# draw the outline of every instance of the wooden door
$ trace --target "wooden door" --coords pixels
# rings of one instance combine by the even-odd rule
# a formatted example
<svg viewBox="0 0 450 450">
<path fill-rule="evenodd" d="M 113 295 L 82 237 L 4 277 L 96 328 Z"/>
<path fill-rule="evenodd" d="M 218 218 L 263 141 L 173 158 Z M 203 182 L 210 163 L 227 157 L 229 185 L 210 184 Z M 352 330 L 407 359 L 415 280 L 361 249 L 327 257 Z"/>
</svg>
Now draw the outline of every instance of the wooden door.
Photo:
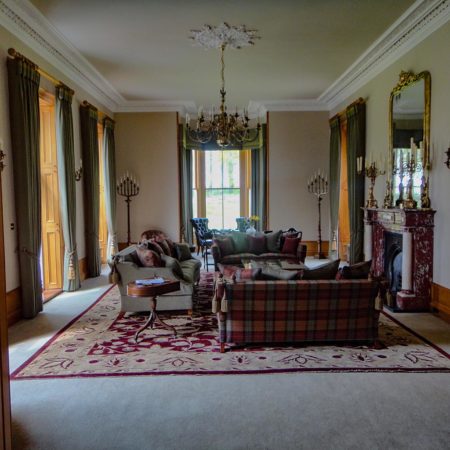
<svg viewBox="0 0 450 450">
<path fill-rule="evenodd" d="M 57 289 L 62 289 L 63 246 L 60 225 L 59 198 L 56 141 L 55 116 L 54 99 L 50 95 L 42 93 L 40 97 L 40 157 L 41 179 L 41 201 L 42 223 L 42 269 L 44 285 L 44 290 Z"/>
<path fill-rule="evenodd" d="M 0 395 L 1 399 L 0 418 L 0 450 L 11 450 L 11 412 L 10 395 L 9 372 L 8 339 L 7 310 L 6 312 L 6 293 L 5 270 L 4 243 L 3 218 L 2 193 L 1 173 L 0 167 L 0 351 L 1 349 L 0 358 L 1 367 L 0 378 Z"/>
<path fill-rule="evenodd" d="M 106 218 L 105 195 L 104 161 L 103 142 L 103 127 L 100 122 L 98 125 L 98 137 L 99 159 L 99 196 L 100 194 L 99 203 L 99 241 L 100 255 L 102 264 L 107 264 L 107 259 L 108 232 Z"/>
</svg>

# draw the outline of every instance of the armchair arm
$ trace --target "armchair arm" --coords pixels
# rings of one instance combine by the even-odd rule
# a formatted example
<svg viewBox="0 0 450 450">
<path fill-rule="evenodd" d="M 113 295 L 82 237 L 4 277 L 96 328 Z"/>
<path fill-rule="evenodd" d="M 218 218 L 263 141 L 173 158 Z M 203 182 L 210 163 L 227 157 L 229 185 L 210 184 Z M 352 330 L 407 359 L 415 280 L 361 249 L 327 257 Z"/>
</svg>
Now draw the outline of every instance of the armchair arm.
<svg viewBox="0 0 450 450">
<path fill-rule="evenodd" d="M 304 263 L 307 253 L 307 245 L 300 242 L 299 243 L 297 249 L 297 256 L 300 262 Z"/>
</svg>

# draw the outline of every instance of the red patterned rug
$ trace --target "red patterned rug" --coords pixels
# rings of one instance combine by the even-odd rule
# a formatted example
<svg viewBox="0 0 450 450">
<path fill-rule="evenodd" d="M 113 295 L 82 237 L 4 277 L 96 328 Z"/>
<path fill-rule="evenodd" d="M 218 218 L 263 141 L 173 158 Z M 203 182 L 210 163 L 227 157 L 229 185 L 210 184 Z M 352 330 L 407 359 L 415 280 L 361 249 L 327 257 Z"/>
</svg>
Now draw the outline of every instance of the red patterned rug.
<svg viewBox="0 0 450 450">
<path fill-rule="evenodd" d="M 193 316 L 160 314 L 161 318 L 176 327 L 178 335 L 174 337 L 171 332 L 161 328 L 147 329 L 142 333 L 138 345 L 134 341 L 134 334 L 147 319 L 147 315 L 126 315 L 120 312 L 120 301 L 118 287 L 113 287 L 88 309 L 61 330 L 35 354 L 12 374 L 11 379 L 28 379 L 72 377 L 203 374 L 240 374 L 294 372 L 450 372 L 450 355 L 418 335 L 384 312 L 380 318 L 379 338 L 383 345 L 381 350 L 364 346 L 342 346 L 324 345 L 288 347 L 263 347 L 233 348 L 222 355 L 219 351 L 217 322 L 211 311 L 212 283 L 212 273 L 202 273 L 202 278 L 195 299 Z"/>
</svg>

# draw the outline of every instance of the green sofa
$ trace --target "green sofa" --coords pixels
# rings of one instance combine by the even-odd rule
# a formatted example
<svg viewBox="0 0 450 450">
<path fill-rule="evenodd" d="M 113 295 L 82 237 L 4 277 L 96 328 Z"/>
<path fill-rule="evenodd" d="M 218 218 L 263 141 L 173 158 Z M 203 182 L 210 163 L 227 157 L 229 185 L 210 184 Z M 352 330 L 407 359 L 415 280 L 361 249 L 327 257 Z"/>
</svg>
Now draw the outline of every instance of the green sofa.
<svg viewBox="0 0 450 450">
<path fill-rule="evenodd" d="M 201 262 L 193 257 L 180 261 L 173 257 L 166 255 L 161 255 L 165 267 L 143 267 L 137 255 L 137 245 L 132 245 L 117 253 L 114 257 L 114 261 L 115 269 L 119 276 L 118 285 L 121 296 L 121 311 L 127 312 L 150 311 L 149 302 L 144 298 L 138 298 L 127 296 L 127 284 L 138 279 L 161 277 L 168 279 L 180 281 L 180 290 L 172 293 L 164 294 L 159 297 L 158 310 L 162 311 L 171 310 L 187 310 L 191 312 L 193 307 L 192 298 L 194 290 L 194 284 L 199 281 L 200 275 Z"/>
</svg>

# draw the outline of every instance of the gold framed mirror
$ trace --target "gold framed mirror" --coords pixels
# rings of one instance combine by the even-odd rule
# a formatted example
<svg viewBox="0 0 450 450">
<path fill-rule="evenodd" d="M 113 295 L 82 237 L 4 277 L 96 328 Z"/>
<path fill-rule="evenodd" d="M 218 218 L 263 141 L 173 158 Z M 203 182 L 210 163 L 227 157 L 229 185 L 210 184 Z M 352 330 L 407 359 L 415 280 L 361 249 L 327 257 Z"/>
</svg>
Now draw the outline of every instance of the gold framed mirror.
<svg viewBox="0 0 450 450">
<path fill-rule="evenodd" d="M 430 170 L 430 154 L 429 149 L 431 82 L 431 75 L 427 70 L 417 74 L 401 71 L 399 81 L 390 94 L 389 107 L 389 138 L 390 184 L 392 196 L 389 204 L 384 207 L 415 208 L 419 205 L 424 188 L 424 182 L 428 190 L 428 181 L 424 174 Z"/>
</svg>

